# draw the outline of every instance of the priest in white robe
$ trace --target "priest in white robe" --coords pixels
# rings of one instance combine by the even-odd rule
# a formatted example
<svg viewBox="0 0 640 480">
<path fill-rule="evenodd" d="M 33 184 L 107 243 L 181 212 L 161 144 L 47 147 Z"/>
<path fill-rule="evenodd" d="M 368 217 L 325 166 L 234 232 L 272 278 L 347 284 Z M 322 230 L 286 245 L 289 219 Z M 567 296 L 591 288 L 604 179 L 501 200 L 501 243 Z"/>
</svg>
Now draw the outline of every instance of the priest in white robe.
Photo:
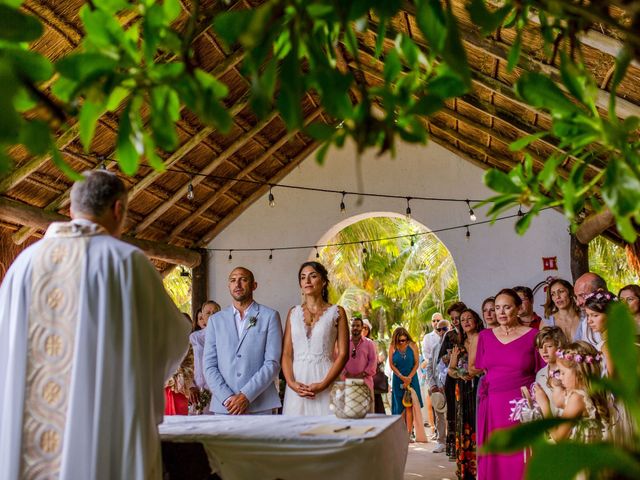
<svg viewBox="0 0 640 480">
<path fill-rule="evenodd" d="M 74 184 L 71 195 L 72 222 L 52 224 L 43 239 L 24 251 L 11 266 L 0 288 L 0 479 L 12 480 L 36 478 L 85 479 L 160 479 L 162 473 L 160 444 L 157 427 L 163 418 L 165 382 L 177 368 L 188 347 L 189 325 L 165 292 L 159 275 L 140 250 L 115 238 L 120 235 L 126 214 L 127 200 L 124 184 L 114 175 L 105 171 L 85 173 L 85 180 Z"/>
</svg>

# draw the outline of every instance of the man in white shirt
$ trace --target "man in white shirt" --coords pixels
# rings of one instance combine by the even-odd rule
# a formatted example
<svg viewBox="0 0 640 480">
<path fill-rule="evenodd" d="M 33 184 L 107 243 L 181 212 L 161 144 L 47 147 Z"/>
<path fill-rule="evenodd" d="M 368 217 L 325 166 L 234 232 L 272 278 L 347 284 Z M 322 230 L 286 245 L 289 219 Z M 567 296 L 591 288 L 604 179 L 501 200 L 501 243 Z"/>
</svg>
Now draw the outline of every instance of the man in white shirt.
<svg viewBox="0 0 640 480">
<path fill-rule="evenodd" d="M 430 395 L 438 395 L 438 403 L 446 402 L 444 395 L 444 380 L 447 374 L 443 375 L 438 368 L 438 355 L 445 336 L 450 327 L 448 320 L 440 320 L 434 330 L 438 336 L 439 342 L 432 346 L 431 352 L 428 352 L 427 381 Z M 446 448 L 445 444 L 447 431 L 446 408 L 434 408 L 435 420 L 436 446 L 432 453 L 440 453 L 444 452 Z"/>
<path fill-rule="evenodd" d="M 436 312 L 431 316 L 432 327 L 432 331 L 424 335 L 422 343 L 422 355 L 425 369 L 428 368 L 429 358 L 429 354 L 434 346 L 440 342 L 440 335 L 439 337 L 436 330 L 438 322 L 444 319 L 440 312 Z M 435 421 L 428 387 L 422 389 L 423 397 L 425 399 L 423 411 L 423 418 L 428 419 L 430 425 L 434 430 L 434 436 L 435 434 Z"/>
</svg>

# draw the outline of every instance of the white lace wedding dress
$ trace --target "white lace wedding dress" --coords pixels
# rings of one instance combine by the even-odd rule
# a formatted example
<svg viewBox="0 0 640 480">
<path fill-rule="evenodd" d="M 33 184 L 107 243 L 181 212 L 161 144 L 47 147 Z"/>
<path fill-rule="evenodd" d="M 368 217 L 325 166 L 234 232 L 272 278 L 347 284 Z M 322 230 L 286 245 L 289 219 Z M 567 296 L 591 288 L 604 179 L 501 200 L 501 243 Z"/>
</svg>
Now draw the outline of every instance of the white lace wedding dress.
<svg viewBox="0 0 640 480">
<path fill-rule="evenodd" d="M 302 306 L 299 305 L 293 308 L 290 317 L 290 325 L 293 350 L 293 371 L 296 382 L 307 384 L 319 382 L 323 380 L 333 364 L 335 343 L 337 335 L 337 323 L 339 315 L 337 304 L 330 306 L 320 317 L 310 329 L 305 325 Z M 284 400 L 283 415 L 315 416 L 330 415 L 330 387 L 319 393 L 313 399 L 301 397 L 287 386 Z"/>
</svg>

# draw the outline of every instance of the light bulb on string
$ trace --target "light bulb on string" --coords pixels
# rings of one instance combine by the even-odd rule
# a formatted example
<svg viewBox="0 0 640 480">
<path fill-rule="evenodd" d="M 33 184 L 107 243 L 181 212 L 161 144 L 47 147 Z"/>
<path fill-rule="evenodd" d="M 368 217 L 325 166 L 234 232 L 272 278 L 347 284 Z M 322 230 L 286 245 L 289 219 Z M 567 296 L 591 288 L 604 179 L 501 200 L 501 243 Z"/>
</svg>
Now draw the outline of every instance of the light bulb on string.
<svg viewBox="0 0 640 480">
<path fill-rule="evenodd" d="M 362 247 L 362 251 L 363 255 L 366 255 L 368 253 L 367 249 L 364 244 L 364 242 L 361 242 Z"/>
<path fill-rule="evenodd" d="M 406 197 L 407 202 L 406 213 L 405 211 L 407 220 L 408 219 L 411 219 L 411 210 L 410 203 L 411 197 Z"/>
<path fill-rule="evenodd" d="M 270 185 L 269 189 L 269 193 L 268 198 L 269 206 L 273 208 L 274 206 L 275 208 L 275 198 L 272 192 L 272 188 Z"/>
<path fill-rule="evenodd" d="M 270 263 L 273 259 L 273 250 L 270 250 L 269 257 L 268 255 L 268 260 Z"/>
<path fill-rule="evenodd" d="M 474 222 L 478 219 L 477 218 L 472 208 L 471 207 L 470 202 L 467 198 L 466 202 L 469 209 L 469 217 L 470 221 Z"/>
<path fill-rule="evenodd" d="M 346 212 L 346 206 L 344 201 L 346 194 L 347 193 L 343 191 L 342 193 L 342 197 L 340 205 L 340 212 L 343 214 L 347 213 Z"/>
<path fill-rule="evenodd" d="M 410 243 L 411 247 L 414 247 L 415 242 L 415 238 L 416 237 L 412 236 L 411 237 Z"/>
<path fill-rule="evenodd" d="M 189 201 L 193 201 L 194 197 L 194 188 L 191 182 L 191 180 L 188 185 L 188 191 L 186 197 Z"/>
<path fill-rule="evenodd" d="M 315 248 L 316 252 L 315 258 L 318 259 L 320 258 L 320 254 L 319 253 L 317 245 Z"/>
<path fill-rule="evenodd" d="M 520 204 L 517 212 L 517 216 L 519 217 L 523 217 L 524 215 L 523 211 L 522 210 L 521 206 Z"/>
<path fill-rule="evenodd" d="M 229 250 L 228 260 L 230 263 L 233 259 L 232 254 L 232 250 Z"/>
<path fill-rule="evenodd" d="M 466 240 L 469 240 L 471 235 L 470 232 L 469 227 L 470 226 L 466 225 L 466 232 L 465 237 L 466 235 Z"/>
</svg>

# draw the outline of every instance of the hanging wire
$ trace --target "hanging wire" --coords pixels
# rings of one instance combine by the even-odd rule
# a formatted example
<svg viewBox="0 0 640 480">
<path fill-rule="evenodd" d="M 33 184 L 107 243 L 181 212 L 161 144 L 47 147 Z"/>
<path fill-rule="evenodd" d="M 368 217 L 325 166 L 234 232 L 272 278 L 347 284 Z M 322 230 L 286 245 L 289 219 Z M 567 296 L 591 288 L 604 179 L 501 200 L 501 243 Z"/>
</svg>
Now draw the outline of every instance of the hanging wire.
<svg viewBox="0 0 640 480">
<path fill-rule="evenodd" d="M 268 202 L 270 207 L 275 207 L 275 198 L 272 192 L 272 186 L 270 186 L 269 189 Z"/>
<path fill-rule="evenodd" d="M 471 235 L 470 232 L 469 227 L 468 225 L 464 226 L 466 227 L 466 233 L 465 235 L 467 240 L 469 240 Z"/>
<path fill-rule="evenodd" d="M 345 199 L 346 194 L 343 190 L 340 206 L 340 212 L 343 214 L 347 213 L 346 212 L 346 206 L 344 201 Z"/>
<path fill-rule="evenodd" d="M 412 198 L 413 197 L 406 197 L 407 204 L 406 211 L 405 211 L 407 219 L 411 219 L 411 211 L 410 202 Z"/>
<path fill-rule="evenodd" d="M 466 202 L 469 209 L 469 217 L 470 221 L 475 222 L 476 222 L 477 218 L 470 204 L 470 200 L 467 199 Z"/>
</svg>

